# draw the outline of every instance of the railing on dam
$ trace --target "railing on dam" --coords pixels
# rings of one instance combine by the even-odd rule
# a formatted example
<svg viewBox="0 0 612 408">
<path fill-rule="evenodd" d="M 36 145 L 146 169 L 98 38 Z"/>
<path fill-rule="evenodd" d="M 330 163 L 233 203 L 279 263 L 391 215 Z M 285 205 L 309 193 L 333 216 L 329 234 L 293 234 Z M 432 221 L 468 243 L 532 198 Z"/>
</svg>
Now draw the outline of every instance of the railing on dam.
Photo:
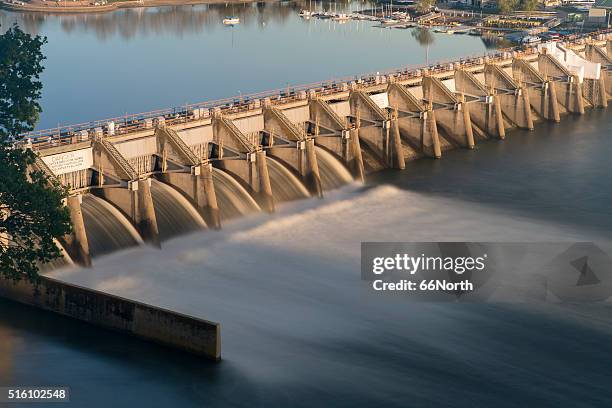
<svg viewBox="0 0 612 408">
<path fill-rule="evenodd" d="M 307 84 L 243 95 L 236 97 L 207 101 L 199 103 L 88 122 L 29 132 L 21 135 L 21 139 L 35 150 L 70 144 L 89 139 L 90 135 L 101 136 L 120 135 L 151 128 L 160 121 L 167 125 L 186 123 L 210 117 L 216 112 L 222 114 L 235 114 L 259 108 L 263 100 L 269 99 L 271 104 L 284 104 L 306 99 L 310 97 L 329 97 L 349 90 L 349 83 L 355 83 L 364 86 L 380 85 L 382 78 L 392 77 L 399 82 L 421 77 L 425 73 L 442 74 L 453 71 L 455 67 L 466 67 L 482 65 L 486 59 L 493 62 L 508 59 L 512 57 L 536 54 L 538 49 L 528 46 L 518 46 L 470 57 L 443 61 L 428 65 L 414 65 L 386 71 L 334 79 L 322 82 Z M 603 30 L 581 35 L 566 36 L 559 41 L 576 44 L 612 33 L 612 30 Z"/>
</svg>

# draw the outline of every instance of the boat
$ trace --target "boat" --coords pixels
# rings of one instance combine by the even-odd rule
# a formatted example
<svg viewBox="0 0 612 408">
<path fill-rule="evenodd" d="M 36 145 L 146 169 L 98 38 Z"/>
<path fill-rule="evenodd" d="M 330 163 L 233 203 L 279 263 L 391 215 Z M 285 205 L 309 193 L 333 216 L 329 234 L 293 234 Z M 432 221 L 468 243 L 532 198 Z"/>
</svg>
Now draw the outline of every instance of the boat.
<svg viewBox="0 0 612 408">
<path fill-rule="evenodd" d="M 482 34 L 482 32 L 478 29 L 471 29 L 468 31 L 468 35 L 475 36 L 481 36 Z"/>
<path fill-rule="evenodd" d="M 341 13 L 333 16 L 332 19 L 338 21 L 345 21 L 350 19 L 350 16 L 346 15 L 348 14 Z"/>
<path fill-rule="evenodd" d="M 231 17 L 227 17 L 224 19 L 223 20 L 223 24 L 226 25 L 236 25 L 240 23 L 240 19 L 237 17 L 233 16 Z"/>
<path fill-rule="evenodd" d="M 399 20 L 391 18 L 387 18 L 383 20 L 382 19 L 381 24 L 385 25 L 394 24 L 399 22 Z"/>
<path fill-rule="evenodd" d="M 301 10 L 299 14 L 300 17 L 304 18 L 308 18 L 312 17 L 314 13 L 312 11 L 308 10 Z"/>
<path fill-rule="evenodd" d="M 521 43 L 524 44 L 533 44 L 541 42 L 541 38 L 539 36 L 527 35 L 521 39 Z"/>
</svg>

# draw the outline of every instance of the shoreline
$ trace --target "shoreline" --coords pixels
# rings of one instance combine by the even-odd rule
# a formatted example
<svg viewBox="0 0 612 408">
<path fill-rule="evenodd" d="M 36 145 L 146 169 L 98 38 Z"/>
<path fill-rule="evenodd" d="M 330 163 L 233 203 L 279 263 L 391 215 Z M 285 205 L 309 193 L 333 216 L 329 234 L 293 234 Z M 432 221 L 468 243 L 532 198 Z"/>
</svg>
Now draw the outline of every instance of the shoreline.
<svg viewBox="0 0 612 408">
<path fill-rule="evenodd" d="M 135 1 L 124 1 L 96 6 L 54 6 L 32 5 L 28 3 L 21 5 L 9 3 L 5 1 L 0 0 L 0 9 L 19 12 L 51 13 L 52 14 L 73 14 L 102 13 L 115 11 L 121 9 L 159 7 L 192 5 L 207 4 L 237 3 L 253 2 L 253 0 L 161 0 L 147 0 L 143 2 Z"/>
</svg>

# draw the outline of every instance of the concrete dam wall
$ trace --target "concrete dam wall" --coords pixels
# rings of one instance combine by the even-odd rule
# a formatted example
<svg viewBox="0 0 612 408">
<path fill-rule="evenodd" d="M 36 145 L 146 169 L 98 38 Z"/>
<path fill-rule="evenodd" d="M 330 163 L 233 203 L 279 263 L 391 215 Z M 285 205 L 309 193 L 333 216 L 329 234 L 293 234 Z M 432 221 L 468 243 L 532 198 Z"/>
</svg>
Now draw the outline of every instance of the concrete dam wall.
<svg viewBox="0 0 612 408">
<path fill-rule="evenodd" d="M 149 116 L 94 122 L 87 128 L 70 128 L 33 132 L 27 135 L 29 145 L 40 154 L 39 166 L 71 189 L 72 195 L 68 202 L 75 228 L 73 234 L 60 240 L 68 256 L 76 263 L 90 266 L 92 258 L 117 250 L 146 243 L 161 247 L 166 239 L 198 229 L 220 228 L 225 220 L 259 211 L 273 212 L 279 203 L 309 197 L 324 197 L 325 192 L 355 180 L 363 181 L 368 173 L 388 168 L 404 169 L 408 161 L 425 157 L 440 159 L 448 149 L 471 148 L 488 139 L 505 139 L 507 130 L 515 127 L 529 129 L 539 120 L 560 121 L 564 114 L 582 114 L 586 108 L 605 108 L 611 96 L 612 60 L 608 54 L 610 41 L 605 34 L 562 42 L 554 42 L 423 69 L 362 77 L 352 81 L 237 100 L 227 103 L 200 105 Z"/>
</svg>

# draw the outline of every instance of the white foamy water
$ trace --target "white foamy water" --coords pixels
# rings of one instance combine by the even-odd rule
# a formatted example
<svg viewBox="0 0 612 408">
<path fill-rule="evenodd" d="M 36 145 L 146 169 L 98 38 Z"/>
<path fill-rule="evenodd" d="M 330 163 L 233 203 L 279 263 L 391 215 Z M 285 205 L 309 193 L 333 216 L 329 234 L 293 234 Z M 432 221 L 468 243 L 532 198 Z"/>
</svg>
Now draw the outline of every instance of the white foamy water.
<svg viewBox="0 0 612 408">
<path fill-rule="evenodd" d="M 330 373 L 347 370 L 361 376 L 375 367 L 355 365 L 358 353 L 379 352 L 391 359 L 401 339 L 427 346 L 430 351 L 449 352 L 449 348 L 475 354 L 468 344 L 450 346 L 450 341 L 457 336 L 464 336 L 462 318 L 468 316 L 466 308 L 440 304 L 407 304 L 396 298 L 373 296 L 364 289 L 359 270 L 360 242 L 365 241 L 568 241 L 593 240 L 570 227 L 543 223 L 473 204 L 406 191 L 390 186 L 361 189 L 353 185 L 329 195 L 325 200 L 305 200 L 285 206 L 275 215 L 257 215 L 226 225 L 224 230 L 199 232 L 167 241 L 161 251 L 150 247 L 141 247 L 97 259 L 92 270 L 73 268 L 53 271 L 48 275 L 70 282 L 222 323 L 223 359 L 250 379 L 287 383 L 315 381 L 333 383 L 349 381 L 351 375 L 338 376 Z M 373 381 L 390 392 L 401 383 L 390 381 L 394 371 L 387 368 Z"/>
</svg>

